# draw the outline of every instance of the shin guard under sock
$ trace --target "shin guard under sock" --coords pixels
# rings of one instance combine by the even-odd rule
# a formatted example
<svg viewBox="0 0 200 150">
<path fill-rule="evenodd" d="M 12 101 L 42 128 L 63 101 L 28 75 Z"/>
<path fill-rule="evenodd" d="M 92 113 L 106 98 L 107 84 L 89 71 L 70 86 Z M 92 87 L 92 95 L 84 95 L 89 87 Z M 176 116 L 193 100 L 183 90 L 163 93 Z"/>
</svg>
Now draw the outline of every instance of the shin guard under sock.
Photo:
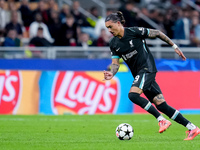
<svg viewBox="0 0 200 150">
<path fill-rule="evenodd" d="M 161 115 L 158 111 L 151 103 L 152 102 L 150 102 L 146 99 L 142 97 L 140 97 L 140 94 L 131 92 L 130 94 L 129 92 L 129 96 L 128 94 L 130 100 L 134 103 L 138 105 L 154 116 L 157 118 Z"/>
<path fill-rule="evenodd" d="M 161 103 L 162 104 L 156 106 L 158 110 L 162 112 L 168 116 L 168 117 L 172 119 L 178 123 L 184 125 L 182 126 L 186 126 L 189 122 L 186 118 L 184 118 L 180 112 L 167 104 L 168 103 L 165 102 Z"/>
</svg>

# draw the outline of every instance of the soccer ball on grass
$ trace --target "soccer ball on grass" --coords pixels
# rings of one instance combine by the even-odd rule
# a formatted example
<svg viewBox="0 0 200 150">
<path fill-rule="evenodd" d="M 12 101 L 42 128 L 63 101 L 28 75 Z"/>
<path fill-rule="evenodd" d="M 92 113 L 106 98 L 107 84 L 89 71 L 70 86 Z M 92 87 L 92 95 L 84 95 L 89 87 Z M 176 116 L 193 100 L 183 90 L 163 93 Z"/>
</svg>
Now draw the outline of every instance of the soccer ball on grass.
<svg viewBox="0 0 200 150">
<path fill-rule="evenodd" d="M 134 131 L 131 125 L 127 123 L 123 123 L 119 125 L 116 129 L 116 136 L 121 140 L 129 140 L 133 137 Z"/>
</svg>

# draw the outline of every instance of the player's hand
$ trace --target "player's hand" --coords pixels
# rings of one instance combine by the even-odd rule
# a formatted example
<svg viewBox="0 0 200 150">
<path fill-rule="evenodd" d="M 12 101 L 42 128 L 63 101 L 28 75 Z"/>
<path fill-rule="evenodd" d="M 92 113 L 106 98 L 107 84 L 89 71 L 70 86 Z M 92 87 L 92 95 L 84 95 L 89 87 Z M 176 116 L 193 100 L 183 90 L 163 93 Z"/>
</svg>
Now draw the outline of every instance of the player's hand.
<svg viewBox="0 0 200 150">
<path fill-rule="evenodd" d="M 112 79 L 113 77 L 113 73 L 109 71 L 105 71 L 104 69 L 104 77 L 103 81 Z"/>
<path fill-rule="evenodd" d="M 186 60 L 186 58 L 183 53 L 179 48 L 176 48 L 175 51 L 183 60 Z"/>
</svg>

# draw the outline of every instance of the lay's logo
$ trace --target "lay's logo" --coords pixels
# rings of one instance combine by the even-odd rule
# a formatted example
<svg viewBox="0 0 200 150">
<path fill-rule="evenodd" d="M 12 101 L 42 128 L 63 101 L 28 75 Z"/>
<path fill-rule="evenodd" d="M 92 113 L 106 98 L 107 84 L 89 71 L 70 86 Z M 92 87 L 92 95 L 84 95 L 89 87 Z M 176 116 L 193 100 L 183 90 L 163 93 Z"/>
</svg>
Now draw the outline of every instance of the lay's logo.
<svg viewBox="0 0 200 150">
<path fill-rule="evenodd" d="M 80 72 L 68 71 L 66 72 L 58 72 L 54 80 L 54 84 L 52 90 L 52 109 L 55 114 L 62 114 L 66 113 L 79 114 L 95 114 L 110 113 L 114 113 L 118 107 L 118 105 L 120 94 L 120 86 L 118 81 L 116 77 L 110 81 L 105 81 L 107 82 L 102 81 L 103 78 L 102 73 L 98 72 Z"/>
<path fill-rule="evenodd" d="M 21 83 L 20 73 L 17 71 L 1 71 L 0 74 L 0 114 L 15 114 L 17 110 L 17 107 L 19 103 L 20 91 Z"/>
</svg>

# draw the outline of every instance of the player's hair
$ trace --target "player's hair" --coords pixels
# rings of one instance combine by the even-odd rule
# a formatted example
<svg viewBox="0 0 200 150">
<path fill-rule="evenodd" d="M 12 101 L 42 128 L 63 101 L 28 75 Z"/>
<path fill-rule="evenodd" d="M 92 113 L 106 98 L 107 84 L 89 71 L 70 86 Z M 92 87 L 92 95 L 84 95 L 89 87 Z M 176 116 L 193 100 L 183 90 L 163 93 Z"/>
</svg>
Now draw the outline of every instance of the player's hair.
<svg viewBox="0 0 200 150">
<path fill-rule="evenodd" d="M 120 11 L 115 12 L 117 13 L 112 13 L 106 17 L 105 22 L 110 21 L 110 20 L 114 22 L 115 22 L 119 21 L 123 26 L 125 24 L 125 20 L 122 12 Z"/>
</svg>

